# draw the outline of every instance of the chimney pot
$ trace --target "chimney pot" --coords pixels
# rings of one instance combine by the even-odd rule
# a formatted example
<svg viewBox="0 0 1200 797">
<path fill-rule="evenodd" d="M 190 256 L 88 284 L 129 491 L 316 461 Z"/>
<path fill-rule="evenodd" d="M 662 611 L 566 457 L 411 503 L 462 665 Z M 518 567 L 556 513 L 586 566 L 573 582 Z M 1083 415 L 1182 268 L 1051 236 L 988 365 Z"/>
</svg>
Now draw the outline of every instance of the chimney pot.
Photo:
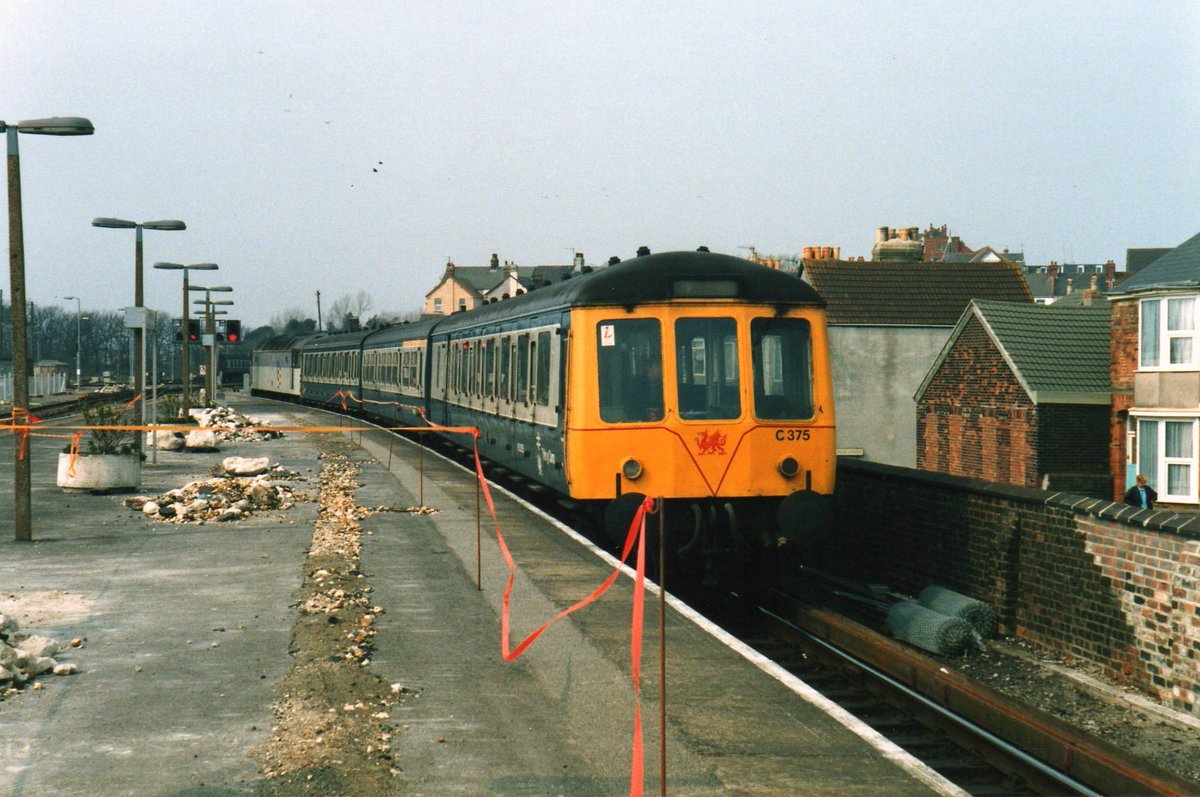
<svg viewBox="0 0 1200 797">
<path fill-rule="evenodd" d="M 494 271 L 499 269 L 499 261 L 497 253 L 492 253 L 490 260 L 490 269 Z"/>
<path fill-rule="evenodd" d="M 877 228 L 877 243 L 881 243 L 886 242 L 889 238 L 889 228 L 885 226 Z"/>
</svg>

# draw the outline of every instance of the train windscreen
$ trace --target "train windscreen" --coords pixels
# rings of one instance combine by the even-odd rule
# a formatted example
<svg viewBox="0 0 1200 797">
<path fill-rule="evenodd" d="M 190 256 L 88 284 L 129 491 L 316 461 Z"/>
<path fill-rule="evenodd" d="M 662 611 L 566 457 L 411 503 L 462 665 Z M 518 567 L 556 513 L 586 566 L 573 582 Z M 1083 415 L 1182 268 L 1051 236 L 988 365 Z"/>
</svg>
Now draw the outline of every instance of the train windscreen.
<svg viewBox="0 0 1200 797">
<path fill-rule="evenodd" d="M 813 417 L 811 329 L 808 320 L 795 318 L 756 318 L 751 321 L 751 336 L 754 377 L 755 414 L 761 420 L 805 420 Z"/>
<path fill-rule="evenodd" d="M 601 420 L 608 423 L 621 423 L 657 421 L 664 417 L 662 385 L 662 356 L 660 323 L 655 319 L 615 319 L 602 321 L 597 326 L 597 353 L 600 409 Z"/>
<path fill-rule="evenodd" d="M 736 322 L 732 317 L 714 317 L 710 318 L 680 318 L 675 323 L 677 390 L 679 414 L 684 419 L 728 420 L 737 418 L 741 415 Z"/>
</svg>

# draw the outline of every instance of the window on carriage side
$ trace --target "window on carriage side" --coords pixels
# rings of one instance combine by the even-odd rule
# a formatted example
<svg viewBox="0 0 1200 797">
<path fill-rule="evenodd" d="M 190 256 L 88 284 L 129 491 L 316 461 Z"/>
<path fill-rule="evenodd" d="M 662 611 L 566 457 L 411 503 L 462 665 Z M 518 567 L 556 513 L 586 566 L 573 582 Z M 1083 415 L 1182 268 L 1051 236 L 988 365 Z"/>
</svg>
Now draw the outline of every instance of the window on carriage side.
<svg viewBox="0 0 1200 797">
<path fill-rule="evenodd" d="M 755 415 L 762 420 L 804 420 L 813 417 L 811 329 L 808 320 L 793 318 L 756 318 L 751 321 L 751 340 L 753 367 Z"/>
<path fill-rule="evenodd" d="M 502 400 L 509 400 L 510 396 L 510 386 L 509 371 L 511 363 L 511 339 L 503 338 L 499 342 L 500 348 L 498 386 L 498 394 Z"/>
<path fill-rule="evenodd" d="M 490 397 L 494 396 L 495 392 L 496 341 L 493 339 L 486 342 L 486 353 L 484 366 L 485 376 L 484 395 Z"/>
<path fill-rule="evenodd" d="M 660 421 L 664 415 L 662 381 L 662 348 L 660 323 L 655 319 L 615 319 L 601 321 L 597 326 L 597 354 L 600 418 L 607 423 Z"/>
<path fill-rule="evenodd" d="M 517 401 L 527 402 L 530 377 L 529 367 L 530 335 L 522 332 L 517 339 L 517 368 L 515 388 Z"/>
<path fill-rule="evenodd" d="M 675 325 L 678 404 L 681 419 L 732 419 L 740 416 L 740 386 L 737 357 L 737 335 L 736 322 L 731 318 L 685 318 L 677 320 Z"/>
<path fill-rule="evenodd" d="M 548 406 L 550 397 L 551 333 L 547 331 L 538 332 L 536 352 L 536 403 L 543 406 Z"/>
</svg>

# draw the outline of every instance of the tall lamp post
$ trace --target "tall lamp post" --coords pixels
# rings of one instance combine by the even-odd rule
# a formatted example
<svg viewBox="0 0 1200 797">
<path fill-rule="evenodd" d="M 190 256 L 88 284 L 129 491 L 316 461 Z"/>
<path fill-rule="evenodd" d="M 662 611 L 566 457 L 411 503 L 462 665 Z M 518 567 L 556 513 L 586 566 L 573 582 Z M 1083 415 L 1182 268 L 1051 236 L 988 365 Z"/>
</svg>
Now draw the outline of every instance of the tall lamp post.
<svg viewBox="0 0 1200 797">
<path fill-rule="evenodd" d="M 187 265 L 167 262 L 158 262 L 153 265 L 154 269 L 173 270 L 183 270 L 182 344 L 182 411 L 186 414 L 190 408 L 191 371 L 190 366 L 190 343 L 188 339 L 189 305 L 188 301 L 189 285 L 189 270 L 217 270 L 219 266 L 213 263 L 203 263 Z"/>
<path fill-rule="evenodd" d="M 15 423 L 18 410 L 27 412 L 29 408 L 29 394 L 26 317 L 26 300 L 18 133 L 49 135 L 89 135 L 95 132 L 89 119 L 77 117 L 56 117 L 8 124 L 0 120 L 0 131 L 5 132 L 7 141 L 7 171 L 9 218 L 9 254 L 13 381 L 13 414 Z M 16 541 L 32 540 L 31 505 L 31 444 L 14 444 L 14 532 Z"/>
<path fill-rule="evenodd" d="M 206 372 L 206 406 L 211 406 L 214 400 L 215 384 L 213 371 L 215 367 L 215 359 L 213 355 L 215 348 L 215 319 L 213 313 L 211 292 L 232 292 L 233 288 L 229 286 L 206 287 L 198 286 L 189 286 L 190 291 L 205 291 L 205 299 L 196 301 L 197 305 L 203 302 L 206 306 L 206 328 L 205 335 L 209 343 L 205 345 L 208 350 Z"/>
<path fill-rule="evenodd" d="M 135 308 L 144 308 L 143 285 L 143 229 L 177 231 L 186 229 L 186 224 L 179 220 L 163 220 L 140 222 L 108 217 L 93 218 L 92 227 L 125 229 L 132 228 L 136 229 L 135 254 Z M 145 357 L 145 319 L 143 315 L 135 319 L 134 336 L 134 392 L 139 398 L 141 426 L 145 426 L 146 419 L 144 395 Z M 144 435 L 138 433 L 138 451 L 142 450 Z"/>
<path fill-rule="evenodd" d="M 65 296 L 64 300 L 74 300 L 77 304 L 77 335 L 76 358 L 76 390 L 80 388 L 82 383 L 81 378 L 81 322 L 82 318 L 81 305 L 81 298 L 73 296 Z"/>
</svg>

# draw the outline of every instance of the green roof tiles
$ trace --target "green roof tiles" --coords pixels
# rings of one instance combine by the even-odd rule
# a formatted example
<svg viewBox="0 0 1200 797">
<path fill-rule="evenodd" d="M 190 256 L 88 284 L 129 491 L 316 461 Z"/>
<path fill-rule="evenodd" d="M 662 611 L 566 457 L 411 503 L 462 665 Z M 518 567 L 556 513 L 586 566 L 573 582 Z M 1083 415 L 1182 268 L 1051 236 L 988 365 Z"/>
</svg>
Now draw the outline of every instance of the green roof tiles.
<svg viewBox="0 0 1200 797">
<path fill-rule="evenodd" d="M 1094 305 L 1065 307 L 1028 305 L 989 301 L 974 301 L 974 311 L 1013 368 L 1015 374 L 1035 402 L 1082 400 L 1083 394 L 1093 394 L 1093 402 L 1101 394 L 1107 396 L 1110 391 L 1110 303 L 1099 296 Z"/>
</svg>

